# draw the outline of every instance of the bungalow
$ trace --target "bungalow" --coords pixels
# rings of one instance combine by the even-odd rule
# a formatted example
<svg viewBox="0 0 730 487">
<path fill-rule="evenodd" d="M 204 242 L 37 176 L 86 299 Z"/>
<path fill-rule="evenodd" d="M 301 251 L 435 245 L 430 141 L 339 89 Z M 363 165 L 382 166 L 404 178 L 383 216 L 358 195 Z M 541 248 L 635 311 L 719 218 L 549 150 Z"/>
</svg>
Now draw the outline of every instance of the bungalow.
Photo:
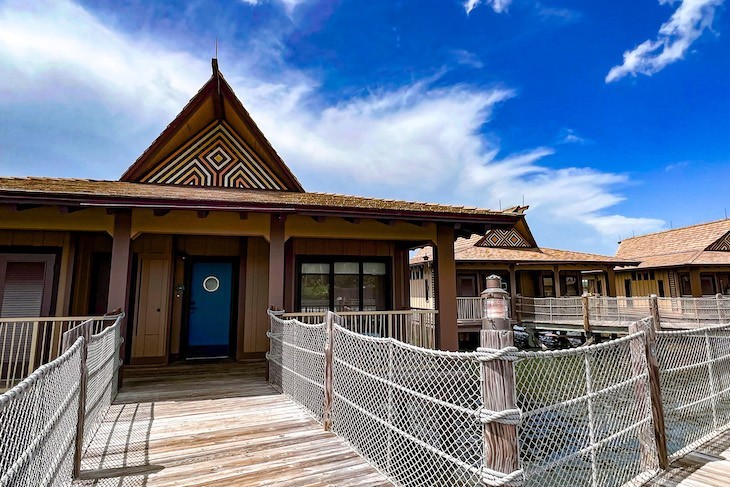
<svg viewBox="0 0 730 487">
<path fill-rule="evenodd" d="M 447 350 L 457 350 L 457 312 L 454 240 L 492 229 L 507 232 L 525 219 L 521 213 L 310 192 L 306 192 L 253 121 L 213 61 L 213 75 L 170 124 L 117 181 L 37 177 L 0 179 L 0 314 L 1 318 L 94 315 L 117 309 L 126 311 L 124 361 L 128 364 L 163 364 L 182 359 L 220 357 L 242 359 L 263 357 L 269 346 L 267 307 L 303 312 L 326 309 L 364 312 L 409 308 L 409 250 L 431 244 L 440 278 L 435 281 L 432 300 L 439 312 L 436 330 L 437 347 Z M 44 340 L 40 334 L 27 339 Z"/>
<path fill-rule="evenodd" d="M 724 219 L 625 239 L 620 242 L 616 255 L 620 259 L 641 261 L 638 265 L 617 268 L 615 272 L 618 295 L 628 297 L 655 294 L 661 297 L 692 297 L 713 296 L 717 294 L 730 294 L 730 220 Z"/>
<path fill-rule="evenodd" d="M 614 268 L 618 265 L 636 265 L 636 261 L 609 256 L 546 248 L 538 246 L 525 220 L 521 220 L 510 229 L 493 228 L 483 234 L 457 238 L 454 247 L 457 290 L 459 330 L 462 341 L 473 338 L 472 333 L 479 328 L 481 320 L 479 294 L 485 289 L 487 276 L 495 274 L 501 277 L 504 289 L 510 293 L 514 319 L 518 297 L 563 297 L 580 296 L 585 292 L 615 297 Z M 433 247 L 425 247 L 417 250 L 410 259 L 411 275 L 411 307 L 431 309 L 435 306 L 432 290 L 439 271 L 434 266 Z M 524 214 L 526 207 L 517 207 L 506 210 L 512 213 Z"/>
</svg>

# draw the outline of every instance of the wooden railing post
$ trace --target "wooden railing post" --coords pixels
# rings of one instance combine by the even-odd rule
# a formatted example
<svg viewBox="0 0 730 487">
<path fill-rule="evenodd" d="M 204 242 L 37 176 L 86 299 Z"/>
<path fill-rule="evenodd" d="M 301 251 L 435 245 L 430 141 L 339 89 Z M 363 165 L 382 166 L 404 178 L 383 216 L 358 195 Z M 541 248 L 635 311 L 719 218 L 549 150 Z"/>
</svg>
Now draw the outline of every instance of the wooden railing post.
<svg viewBox="0 0 730 487">
<path fill-rule="evenodd" d="M 656 331 L 652 323 L 645 319 L 631 324 L 628 329 L 630 334 L 644 331 L 643 350 L 647 366 L 649 390 L 652 414 L 653 431 L 659 467 L 665 469 L 669 467 L 666 438 L 665 419 L 661 391 L 659 366 L 656 354 Z M 632 347 L 632 357 L 635 367 L 642 362 L 636 355 Z M 637 401 L 644 401 L 645 391 L 639 389 Z M 650 449 L 641 442 L 643 450 Z"/>
<path fill-rule="evenodd" d="M 81 462 L 83 454 L 83 446 L 86 410 L 87 381 L 88 377 L 87 363 L 88 347 L 92 332 L 93 322 L 89 320 L 80 325 L 79 335 L 83 338 L 81 350 L 80 365 L 79 402 L 78 401 L 77 424 L 75 438 L 75 444 L 73 468 L 73 475 L 75 479 L 79 478 L 81 471 Z M 64 345 L 64 350 L 69 347 L 72 336 L 67 340 L 68 345 Z"/>
<path fill-rule="evenodd" d="M 325 349 L 324 378 L 324 396 L 323 419 L 324 431 L 330 431 L 332 424 L 331 416 L 333 397 L 333 345 L 334 339 L 333 335 L 334 329 L 334 313 L 327 312 L 325 323 Z"/>
<path fill-rule="evenodd" d="M 659 308 L 658 301 L 658 296 L 655 294 L 650 294 L 650 311 L 653 323 L 653 327 L 655 331 L 661 331 L 661 321 Z"/>
<path fill-rule="evenodd" d="M 584 293 L 581 297 L 582 302 L 583 324 L 583 328 L 585 336 L 586 342 L 592 338 L 592 334 L 590 322 L 589 303 L 589 297 L 587 293 Z"/>
<path fill-rule="evenodd" d="M 513 473 L 519 469 L 519 461 L 517 435 L 517 425 L 496 421 L 489 421 L 484 423 L 483 434 L 483 459 L 485 467 L 493 471 L 506 475 Z M 515 380 L 513 363 L 507 360 L 496 359 L 481 362 L 481 392 L 483 408 L 487 411 L 498 412 L 515 409 Z M 480 344 L 483 349 L 497 350 L 514 346 L 514 337 L 509 318 L 483 316 L 480 334 Z M 482 295 L 485 300 L 495 299 L 488 295 L 490 289 L 488 281 L 488 288 Z"/>
</svg>

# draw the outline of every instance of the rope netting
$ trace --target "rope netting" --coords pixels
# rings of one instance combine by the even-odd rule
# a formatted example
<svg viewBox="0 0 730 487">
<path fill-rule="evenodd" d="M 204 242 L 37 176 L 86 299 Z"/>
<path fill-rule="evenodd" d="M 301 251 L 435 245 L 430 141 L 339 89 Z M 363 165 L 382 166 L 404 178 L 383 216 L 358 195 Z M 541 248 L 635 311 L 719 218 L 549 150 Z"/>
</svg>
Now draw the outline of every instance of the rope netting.
<svg viewBox="0 0 730 487">
<path fill-rule="evenodd" d="M 478 485 L 482 466 L 482 424 L 479 419 L 480 393 L 480 363 L 473 354 L 441 352 L 411 346 L 393 339 L 367 337 L 334 325 L 333 354 L 333 388 L 334 396 L 332 416 L 333 430 L 398 485 L 409 486 L 436 485 Z"/>
<path fill-rule="evenodd" d="M 56 486 L 69 485 L 72 479 L 74 444 L 78 415 L 83 339 L 79 338 L 66 352 L 53 361 L 40 367 L 18 385 L 0 396 L 0 486 Z"/>
<path fill-rule="evenodd" d="M 669 455 L 675 458 L 707 440 L 730 425 L 730 324 L 685 331 L 658 332 L 656 351 L 660 367 L 662 398 L 664 409 L 668 451 Z"/>
<path fill-rule="evenodd" d="M 561 486 L 570 485 L 613 486 L 646 479 L 657 466 L 643 331 L 615 341 L 571 350 L 547 352 L 519 352 L 513 348 L 498 350 L 479 349 L 475 352 L 444 352 L 420 348 L 389 338 L 378 338 L 357 333 L 332 323 L 332 430 L 396 484 L 404 486 L 438 485 L 510 485 Z M 312 325 L 271 315 L 271 383 L 321 421 L 324 414 L 326 324 Z M 492 412 L 482 407 L 482 365 L 493 360 L 514 361 L 516 408 Z M 517 426 L 520 469 L 504 473 L 492 471 L 484 464 L 485 428 L 490 422 Z"/>
<path fill-rule="evenodd" d="M 267 334 L 270 340 L 270 351 L 266 354 L 270 364 L 269 371 L 270 383 L 277 389 L 305 408 L 314 418 L 321 422 L 323 417 L 324 389 L 324 368 L 325 324 L 306 324 L 293 319 L 286 320 L 278 317 L 276 313 L 270 311 L 270 330 Z"/>
<path fill-rule="evenodd" d="M 631 481 L 639 476 L 648 477 L 658 466 L 652 427 L 652 416 L 643 332 L 609 342 L 573 349 L 544 352 L 519 352 L 515 367 L 517 404 L 523 416 L 518 429 L 520 456 L 525 486 L 619 486 Z"/>
<path fill-rule="evenodd" d="M 91 336 L 88 344 L 86 364 L 87 370 L 87 378 L 83 448 L 86 450 L 116 395 L 117 390 L 119 361 L 120 331 L 120 323 L 118 318 L 116 323 L 97 334 Z"/>
</svg>

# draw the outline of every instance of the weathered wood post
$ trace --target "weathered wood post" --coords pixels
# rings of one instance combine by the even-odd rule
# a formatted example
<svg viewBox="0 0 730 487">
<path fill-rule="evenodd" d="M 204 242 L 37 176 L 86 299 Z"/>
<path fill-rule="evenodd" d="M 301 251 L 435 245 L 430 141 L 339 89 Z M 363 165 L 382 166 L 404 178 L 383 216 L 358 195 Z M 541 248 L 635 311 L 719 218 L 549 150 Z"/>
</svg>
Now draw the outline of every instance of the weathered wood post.
<svg viewBox="0 0 730 487">
<path fill-rule="evenodd" d="M 660 468 L 665 469 L 669 466 L 668 458 L 664 414 L 661 391 L 659 366 L 656 354 L 656 334 L 655 327 L 646 319 L 630 324 L 629 333 L 644 332 L 643 350 L 639 347 L 632 347 L 631 351 L 633 364 L 637 373 L 644 372 L 637 369 L 644 362 L 640 359 L 641 353 L 645 356 L 648 372 L 648 380 L 652 414 L 653 432 L 658 460 Z M 646 452 L 652 449 L 642 440 L 642 461 L 646 461 Z M 643 400 L 645 396 L 645 390 L 637 386 L 637 400 Z"/>
<path fill-rule="evenodd" d="M 588 293 L 584 293 L 581 297 L 582 302 L 583 328 L 586 342 L 592 339 L 592 334 L 590 322 L 589 301 L 589 297 Z"/>
<path fill-rule="evenodd" d="M 333 394 L 333 368 L 334 322 L 335 314 L 329 310 L 326 315 L 325 326 L 325 344 L 324 385 L 323 425 L 325 431 L 330 431 L 332 424 L 331 414 L 332 410 Z"/>
<path fill-rule="evenodd" d="M 653 327 L 655 331 L 661 331 L 661 321 L 659 308 L 658 301 L 658 296 L 655 294 L 650 294 L 650 311 L 653 323 Z"/>
<path fill-rule="evenodd" d="M 481 293 L 483 308 L 482 329 L 480 333 L 480 344 L 482 348 L 496 350 L 514 346 L 514 339 L 509 317 L 509 295 L 501 288 L 501 280 L 496 274 L 487 278 L 487 288 Z M 485 468 L 507 476 L 519 470 L 517 433 L 517 426 L 514 422 L 496 421 L 484 421 L 483 434 L 483 460 Z M 482 389 L 482 407 L 488 412 L 497 413 L 515 409 L 515 379 L 513 362 L 501 359 L 481 361 Z"/>
</svg>

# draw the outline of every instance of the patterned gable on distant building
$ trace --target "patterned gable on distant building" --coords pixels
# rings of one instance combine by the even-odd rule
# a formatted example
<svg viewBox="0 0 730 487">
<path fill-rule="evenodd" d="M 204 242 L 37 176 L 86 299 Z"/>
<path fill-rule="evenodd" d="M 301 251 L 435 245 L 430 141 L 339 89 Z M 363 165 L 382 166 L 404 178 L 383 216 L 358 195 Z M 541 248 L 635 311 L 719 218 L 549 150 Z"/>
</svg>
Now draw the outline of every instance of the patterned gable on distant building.
<svg viewBox="0 0 730 487">
<path fill-rule="evenodd" d="M 714 242 L 704 250 L 711 251 L 717 251 L 730 252 L 730 232 L 728 232 L 719 239 Z"/>
<path fill-rule="evenodd" d="M 143 182 L 168 184 L 275 190 L 284 190 L 289 189 L 273 172 L 248 149 L 245 143 L 224 123 L 216 123 L 189 142 L 169 158 L 161 163 L 141 180 Z"/>
<path fill-rule="evenodd" d="M 509 229 L 493 229 L 487 232 L 485 235 L 476 245 L 482 247 L 507 248 L 530 248 L 532 247 L 528 241 L 517 231 L 513 228 Z"/>
</svg>

